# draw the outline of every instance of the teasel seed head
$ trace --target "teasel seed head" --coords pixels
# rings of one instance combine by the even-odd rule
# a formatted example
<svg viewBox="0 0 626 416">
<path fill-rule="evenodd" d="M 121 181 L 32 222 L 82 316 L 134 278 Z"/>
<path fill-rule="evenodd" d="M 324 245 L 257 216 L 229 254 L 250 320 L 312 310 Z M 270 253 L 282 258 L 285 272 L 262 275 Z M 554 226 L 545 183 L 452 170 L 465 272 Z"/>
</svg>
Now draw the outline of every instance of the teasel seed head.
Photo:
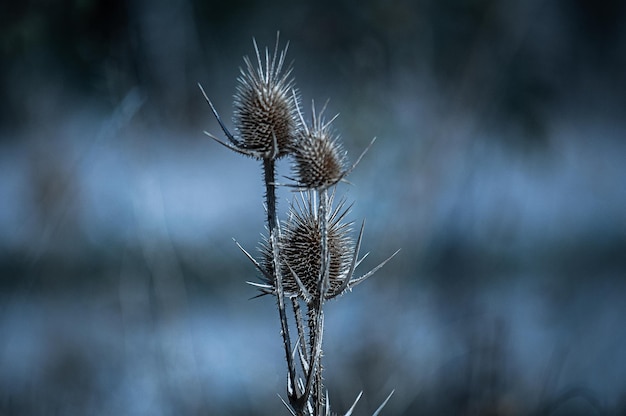
<svg viewBox="0 0 626 416">
<path fill-rule="evenodd" d="M 317 115 L 313 102 L 311 126 L 307 126 L 298 108 L 298 110 L 303 128 L 299 130 L 295 143 L 293 154 L 294 161 L 292 167 L 295 174 L 296 187 L 303 189 L 324 189 L 334 185 L 346 175 L 346 165 L 347 155 L 339 141 L 338 136 L 334 135 L 331 128 L 331 124 L 337 116 L 333 117 L 330 121 L 324 122 L 323 115 L 326 105 Z"/>
<path fill-rule="evenodd" d="M 273 55 L 265 48 L 265 64 L 261 56 L 256 41 L 253 41 L 256 55 L 256 68 L 248 57 L 244 57 L 245 69 L 241 68 L 238 80 L 237 92 L 234 97 L 234 113 L 233 120 L 237 133 L 240 148 L 251 155 L 261 159 L 274 159 L 284 156 L 289 153 L 293 145 L 299 125 L 299 119 L 297 115 L 297 104 L 298 96 L 294 89 L 294 82 L 291 67 L 285 68 L 285 60 L 288 44 L 283 51 L 278 51 L 278 35 Z"/>
<path fill-rule="evenodd" d="M 303 298 L 307 302 L 314 298 L 319 297 L 318 283 L 320 278 L 322 261 L 321 242 L 322 235 L 320 219 L 314 202 L 311 196 L 302 196 L 302 201 L 296 200 L 291 206 L 288 220 L 281 228 L 282 233 L 279 240 L 280 250 L 281 273 L 283 278 L 284 293 L 288 296 L 295 296 Z M 354 242 L 350 236 L 352 223 L 343 221 L 350 208 L 344 209 L 346 203 L 342 200 L 330 214 L 328 226 L 329 276 L 330 287 L 324 298 L 329 299 L 342 293 L 345 287 L 344 283 L 349 274 L 355 251 Z M 266 271 L 265 276 L 273 276 L 273 266 L 271 248 L 266 238 L 262 243 L 260 248 L 262 255 L 261 265 Z M 268 285 L 273 287 L 273 282 L 264 281 Z"/>
</svg>

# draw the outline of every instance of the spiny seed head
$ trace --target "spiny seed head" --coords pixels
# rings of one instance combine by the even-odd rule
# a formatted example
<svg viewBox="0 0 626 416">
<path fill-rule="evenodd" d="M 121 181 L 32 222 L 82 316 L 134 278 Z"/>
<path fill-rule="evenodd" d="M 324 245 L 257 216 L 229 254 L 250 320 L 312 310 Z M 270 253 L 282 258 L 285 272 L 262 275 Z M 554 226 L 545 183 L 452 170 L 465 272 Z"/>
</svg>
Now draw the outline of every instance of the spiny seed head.
<svg viewBox="0 0 626 416">
<path fill-rule="evenodd" d="M 266 47 L 264 65 L 255 40 L 254 45 L 257 61 L 257 67 L 254 66 L 248 57 L 243 58 L 247 68 L 240 70 L 237 91 L 234 98 L 234 114 L 233 121 L 238 133 L 241 148 L 260 158 L 276 158 L 289 154 L 299 126 L 299 120 L 297 116 L 297 95 L 294 91 L 294 81 L 292 77 L 290 67 L 283 71 L 288 44 L 279 54 L 277 37 L 276 46 L 272 57 Z"/>
<path fill-rule="evenodd" d="M 302 120 L 304 128 L 300 130 L 295 143 L 293 168 L 298 187 L 306 189 L 324 189 L 337 183 L 345 175 L 346 153 L 339 142 L 338 137 L 333 135 L 330 125 L 334 118 L 325 124 L 322 116 L 324 109 L 317 116 L 313 104 L 311 127 L 307 126 Z"/>
<path fill-rule="evenodd" d="M 305 293 L 314 298 L 319 297 L 319 290 L 318 285 L 321 273 L 322 255 L 322 235 L 320 219 L 317 211 L 311 199 L 302 202 L 297 202 L 291 205 L 289 219 L 282 230 L 282 234 L 279 240 L 281 271 L 284 291 L 287 296 L 298 296 L 305 297 Z M 354 243 L 349 234 L 351 230 L 351 223 L 342 222 L 348 210 L 343 209 L 343 201 L 331 212 L 328 224 L 329 280 L 330 286 L 325 298 L 331 298 L 340 294 L 340 288 L 349 273 L 354 251 Z M 273 276 L 273 267 L 271 246 L 266 238 L 261 244 L 262 264 L 269 276 Z M 275 282 L 264 282 L 272 286 Z M 301 285 L 305 288 L 307 292 L 303 292 Z"/>
</svg>

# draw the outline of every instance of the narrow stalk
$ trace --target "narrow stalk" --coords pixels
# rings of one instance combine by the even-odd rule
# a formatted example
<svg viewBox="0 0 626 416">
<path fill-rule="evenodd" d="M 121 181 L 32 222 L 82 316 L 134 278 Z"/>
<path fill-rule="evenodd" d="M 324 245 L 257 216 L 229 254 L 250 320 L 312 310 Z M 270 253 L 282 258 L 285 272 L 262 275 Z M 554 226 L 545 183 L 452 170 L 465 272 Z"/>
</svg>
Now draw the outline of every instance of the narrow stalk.
<svg viewBox="0 0 626 416">
<path fill-rule="evenodd" d="M 328 241 L 328 213 L 329 209 L 328 204 L 328 193 L 326 188 L 319 191 L 319 211 L 320 221 L 321 243 L 321 262 L 319 286 L 320 300 L 322 304 L 330 287 L 329 277 L 330 271 L 330 263 Z"/>
<path fill-rule="evenodd" d="M 279 230 L 277 225 L 275 183 L 275 161 L 272 159 L 264 159 L 264 177 L 266 189 L 267 220 L 272 251 L 273 263 L 273 267 L 279 314 L 281 325 L 281 335 L 283 339 L 288 369 L 288 391 L 290 402 L 295 403 L 298 396 L 297 387 L 296 373 L 291 351 L 291 343 L 286 313 L 279 254 L 278 239 Z"/>
<path fill-rule="evenodd" d="M 323 317 L 323 304 L 330 286 L 329 278 L 330 272 L 330 257 L 328 243 L 328 214 L 329 210 L 328 203 L 328 193 L 326 188 L 319 190 L 319 208 L 321 240 L 321 263 L 319 281 L 319 301 L 317 323 L 319 327 L 316 331 L 319 339 L 316 340 L 317 352 L 316 361 L 317 361 L 315 377 L 315 407 L 317 411 L 317 415 L 323 415 L 325 397 L 323 390 L 322 376 L 323 368 L 321 361 L 322 357 Z"/>
<path fill-rule="evenodd" d="M 330 285 L 329 281 L 330 265 L 328 242 L 328 194 L 326 189 L 316 191 L 319 197 L 318 216 L 318 220 L 320 225 L 321 243 L 321 250 L 320 269 L 318 279 L 318 294 L 308 305 L 309 309 L 307 313 L 308 317 L 311 355 L 311 362 L 304 394 L 305 400 L 308 400 L 308 396 L 312 394 L 314 415 L 319 415 L 323 414 L 325 396 L 323 394 L 322 371 L 321 359 L 322 355 L 323 319 L 323 303 Z"/>
</svg>

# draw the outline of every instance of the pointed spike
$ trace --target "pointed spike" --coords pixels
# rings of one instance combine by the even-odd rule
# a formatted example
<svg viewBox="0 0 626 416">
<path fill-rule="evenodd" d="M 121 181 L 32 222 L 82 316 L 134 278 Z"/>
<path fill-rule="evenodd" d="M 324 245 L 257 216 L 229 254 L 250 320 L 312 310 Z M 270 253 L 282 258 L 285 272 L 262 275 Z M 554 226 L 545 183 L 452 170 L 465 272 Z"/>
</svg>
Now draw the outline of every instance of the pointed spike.
<svg viewBox="0 0 626 416">
<path fill-rule="evenodd" d="M 281 53 L 282 57 L 282 62 L 284 62 L 284 60 L 288 51 L 290 45 L 290 41 L 288 39 L 285 44 L 285 47 Z"/>
<path fill-rule="evenodd" d="M 326 402 L 325 405 L 325 410 L 326 416 L 331 416 L 330 409 L 330 402 L 328 390 L 326 388 L 325 395 Z"/>
<path fill-rule="evenodd" d="M 321 110 L 318 114 L 318 115 L 321 120 L 321 117 L 327 108 L 328 105 L 330 101 L 330 98 L 327 98 Z"/>
<path fill-rule="evenodd" d="M 264 287 L 258 283 L 250 282 L 246 282 L 246 283 L 259 289 L 260 293 L 257 295 L 247 299 L 250 300 L 258 298 L 269 295 L 273 295 L 275 293 L 274 292 L 273 288 L 269 287 Z"/>
<path fill-rule="evenodd" d="M 264 296 L 269 295 L 269 293 L 261 293 L 261 294 L 254 296 L 248 299 L 249 300 L 253 300 Z"/>
<path fill-rule="evenodd" d="M 303 379 L 299 377 L 298 380 L 297 384 L 301 391 L 305 390 L 303 389 L 305 388 Z"/>
<path fill-rule="evenodd" d="M 258 271 L 262 273 L 267 280 L 267 281 L 271 282 L 273 281 L 273 277 L 258 263 L 258 261 L 251 256 L 234 238 L 233 240 L 238 247 L 244 254 L 254 265 Z"/>
<path fill-rule="evenodd" d="M 292 416 L 297 416 L 296 414 L 289 404 L 279 395 L 277 395 L 283 404 L 285 406 Z"/>
<path fill-rule="evenodd" d="M 296 110 L 300 119 L 302 126 L 303 127 L 306 134 L 309 135 L 310 133 L 302 112 L 299 105 L 296 92 L 294 88 L 292 88 L 292 93 L 294 101 L 296 106 Z"/>
<path fill-rule="evenodd" d="M 354 202 L 350 203 L 348 207 L 341 211 L 341 213 L 338 218 L 334 218 L 337 212 L 338 214 L 341 208 L 342 209 L 345 204 L 345 200 L 342 200 L 338 206 L 338 209 L 334 212 L 330 219 L 334 221 L 332 222 L 338 223 L 342 221 L 345 217 L 346 215 L 350 213 L 353 206 L 354 206 Z"/>
<path fill-rule="evenodd" d="M 298 276 L 287 261 L 284 262 L 286 263 L 288 267 L 297 283 L 304 299 L 307 303 L 312 299 L 312 295 L 311 294 L 304 285 Z"/>
<path fill-rule="evenodd" d="M 246 281 L 246 284 L 248 284 L 257 288 L 262 289 L 272 290 L 274 289 L 273 286 L 266 284 L 255 282 L 250 281 Z"/>
<path fill-rule="evenodd" d="M 291 187 L 291 184 L 287 183 L 277 182 L 269 182 L 270 185 L 277 187 Z M 287 179 L 289 179 L 288 177 Z"/>
<path fill-rule="evenodd" d="M 356 398 L 352 405 L 348 410 L 345 415 L 346 416 L 351 416 L 356 406 L 363 394 L 363 391 L 361 391 Z"/>
<path fill-rule="evenodd" d="M 372 275 L 381 268 L 397 254 L 401 250 L 399 249 L 395 252 L 389 257 L 367 273 L 357 279 L 352 280 L 349 284 L 350 289 L 351 288 L 361 283 Z"/>
<path fill-rule="evenodd" d="M 267 46 L 265 48 L 265 63 L 266 61 L 265 70 L 265 82 L 269 83 L 271 78 L 270 78 L 272 74 L 270 72 L 270 65 L 269 50 Z"/>
<path fill-rule="evenodd" d="M 200 83 L 197 83 L 205 99 L 209 105 L 221 128 L 229 140 L 234 146 L 239 147 L 239 144 L 232 134 L 229 131 L 226 127 L 211 101 L 208 97 Z"/>
<path fill-rule="evenodd" d="M 258 46 L 257 42 L 255 37 L 253 37 L 253 44 L 257 61 L 258 66 L 257 69 L 257 73 L 261 75 L 262 78 L 262 63 Z"/>
<path fill-rule="evenodd" d="M 395 391 L 395 389 L 391 391 L 391 392 L 383 402 L 377 409 L 373 414 L 372 416 L 379 416 L 380 413 L 383 409 L 394 393 Z"/>
<path fill-rule="evenodd" d="M 346 184 L 349 185 L 353 186 L 354 184 L 348 180 L 343 177 L 337 182 L 341 182 Z"/>
<path fill-rule="evenodd" d="M 294 359 L 295 361 L 296 354 L 299 350 L 300 341 L 301 339 L 300 334 L 296 340 L 294 348 L 292 350 L 292 359 Z"/>
<path fill-rule="evenodd" d="M 340 114 L 338 113 L 334 116 L 327 122 L 322 126 L 321 127 L 322 130 L 324 130 L 329 126 L 338 118 Z"/>
<path fill-rule="evenodd" d="M 296 179 L 290 176 L 288 176 L 284 175 L 283 177 L 288 180 L 291 181 L 295 182 L 296 180 Z M 285 185 L 288 186 L 293 186 L 291 185 Z"/>
<path fill-rule="evenodd" d="M 256 152 L 245 150 L 235 146 L 229 143 L 226 143 L 210 133 L 206 131 L 203 132 L 203 133 L 220 144 L 229 149 L 243 155 L 251 157 L 256 157 Z"/>
<path fill-rule="evenodd" d="M 341 180 L 345 177 L 349 175 L 357 166 L 359 164 L 361 160 L 373 145 L 376 139 L 376 137 L 374 137 L 371 141 L 369 145 L 365 148 L 361 154 L 350 168 L 344 172 L 339 180 Z"/>
<path fill-rule="evenodd" d="M 358 267 L 370 254 L 370 252 L 367 252 L 369 253 L 364 254 L 362 258 L 357 262 L 357 266 L 355 267 Z"/>
<path fill-rule="evenodd" d="M 355 269 L 359 262 L 357 261 L 361 245 L 363 233 L 364 232 L 365 220 L 363 220 L 359 233 L 355 247 L 354 251 L 354 255 L 347 275 L 338 290 L 333 293 L 332 296 L 337 296 L 344 292 L 349 286 Z"/>
<path fill-rule="evenodd" d="M 277 34 L 275 46 L 271 64 L 271 70 L 270 72 L 273 78 L 278 72 L 278 71 L 276 67 L 276 60 L 278 55 L 279 37 L 279 32 L 277 32 Z M 269 67 L 269 62 L 267 62 L 267 63 Z"/>
<path fill-rule="evenodd" d="M 333 189 L 329 197 L 329 205 L 331 205 L 331 207 L 334 200 L 336 193 L 336 188 L 333 188 Z"/>
<path fill-rule="evenodd" d="M 254 82 L 254 80 L 249 80 L 256 70 L 254 66 L 250 60 L 248 56 L 244 56 L 243 60 L 246 65 L 247 73 L 243 68 L 239 67 L 240 76 L 238 77 L 238 81 L 243 84 L 250 86 L 250 81 Z M 237 86 L 238 91 L 242 87 Z"/>
</svg>

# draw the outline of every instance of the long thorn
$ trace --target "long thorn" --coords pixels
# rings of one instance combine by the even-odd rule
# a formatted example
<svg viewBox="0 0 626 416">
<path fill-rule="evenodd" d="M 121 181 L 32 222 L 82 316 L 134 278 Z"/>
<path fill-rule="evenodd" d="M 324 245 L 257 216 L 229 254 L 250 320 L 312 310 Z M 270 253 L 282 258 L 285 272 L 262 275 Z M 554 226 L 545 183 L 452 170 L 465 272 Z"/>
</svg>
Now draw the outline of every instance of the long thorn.
<svg viewBox="0 0 626 416">
<path fill-rule="evenodd" d="M 391 391 L 391 392 L 384 401 L 377 409 L 373 414 L 372 416 L 378 416 L 383 409 L 394 393 L 395 391 L 395 389 Z"/>
<path fill-rule="evenodd" d="M 279 398 L 283 404 L 285 406 L 292 416 L 297 416 L 296 414 L 289 404 L 285 402 L 285 401 L 279 394 L 278 396 Z"/>
<path fill-rule="evenodd" d="M 349 284 L 349 287 L 352 288 L 361 283 L 372 275 L 381 268 L 396 255 L 400 252 L 400 249 L 399 249 L 395 252 L 389 257 L 367 273 L 357 279 L 352 280 Z"/>
<path fill-rule="evenodd" d="M 254 265 L 256 269 L 260 272 L 261 272 L 268 282 L 272 282 L 272 276 L 259 264 L 257 260 L 252 257 L 234 238 L 233 240 L 237 246 L 244 254 Z"/>
<path fill-rule="evenodd" d="M 351 416 L 357 404 L 362 396 L 363 392 L 364 391 L 361 391 L 356 398 L 354 402 L 350 408 L 348 410 L 344 416 Z"/>
<path fill-rule="evenodd" d="M 358 257 L 361 245 L 364 228 L 365 224 L 365 219 L 362 223 L 359 233 L 354 251 L 354 255 L 347 275 L 340 287 L 333 295 L 336 296 L 342 293 L 347 289 L 351 280 L 356 267 L 358 262 Z"/>
<path fill-rule="evenodd" d="M 374 143 L 376 139 L 376 137 L 374 137 L 371 141 L 370 143 L 363 151 L 354 163 L 348 170 L 344 171 L 339 180 L 341 180 L 345 177 L 349 175 L 357 166 L 365 155 L 367 153 Z"/>
<path fill-rule="evenodd" d="M 297 274 L 293 269 L 290 264 L 286 262 L 287 265 L 289 269 L 297 283 L 300 290 L 303 298 L 307 303 L 311 300 L 312 296 L 311 294 L 305 286 Z"/>
<path fill-rule="evenodd" d="M 223 146 L 229 149 L 245 156 L 253 157 L 258 158 L 262 158 L 262 155 L 260 153 L 245 149 L 240 148 L 235 145 L 225 142 L 205 130 L 203 133 L 209 137 Z"/>
<path fill-rule="evenodd" d="M 239 145 L 237 141 L 234 137 L 229 131 L 224 124 L 211 101 L 208 97 L 200 83 L 198 85 L 205 99 L 209 105 L 221 128 L 229 140 L 234 146 L 239 147 Z"/>
</svg>

